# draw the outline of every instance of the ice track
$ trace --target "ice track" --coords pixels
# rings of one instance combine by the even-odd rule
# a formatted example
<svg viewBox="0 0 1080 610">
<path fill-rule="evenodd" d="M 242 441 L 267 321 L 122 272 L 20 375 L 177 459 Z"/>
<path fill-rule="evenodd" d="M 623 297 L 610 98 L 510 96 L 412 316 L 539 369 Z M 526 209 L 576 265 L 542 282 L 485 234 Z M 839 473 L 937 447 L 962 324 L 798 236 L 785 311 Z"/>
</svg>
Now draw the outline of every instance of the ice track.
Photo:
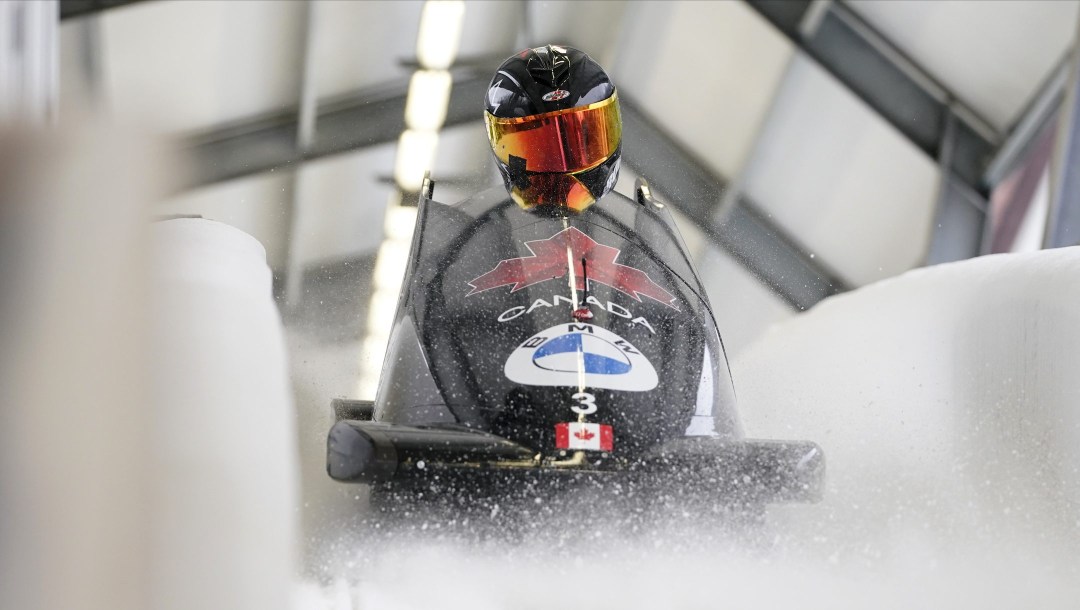
<svg viewBox="0 0 1080 610">
<path fill-rule="evenodd" d="M 812 438 L 826 450 L 829 484 L 822 504 L 771 508 L 765 542 L 691 544 L 694 526 L 669 539 L 683 541 L 673 549 L 662 531 L 613 540 L 600 532 L 572 546 L 402 541 L 367 550 L 359 539 L 351 551 L 331 544 L 319 576 L 297 589 L 296 609 L 573 608 L 1077 608 L 1080 598 L 1080 247 L 1029 254 L 994 256 L 920 270 L 825 301 L 811 311 L 773 329 L 732 363 L 743 421 L 749 437 Z"/>
</svg>

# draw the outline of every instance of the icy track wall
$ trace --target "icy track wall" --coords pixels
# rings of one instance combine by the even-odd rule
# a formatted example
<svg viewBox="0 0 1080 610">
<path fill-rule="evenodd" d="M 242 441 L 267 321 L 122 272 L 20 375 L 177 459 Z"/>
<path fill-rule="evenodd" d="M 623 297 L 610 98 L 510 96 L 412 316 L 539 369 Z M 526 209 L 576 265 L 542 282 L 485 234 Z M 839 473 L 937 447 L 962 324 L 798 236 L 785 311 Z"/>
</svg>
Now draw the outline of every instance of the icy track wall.
<svg viewBox="0 0 1080 610">
<path fill-rule="evenodd" d="M 993 607 L 1013 607 L 1027 595 L 1026 607 L 1078 607 L 1080 603 L 1080 247 L 1016 255 L 993 256 L 918 270 L 826 301 L 806 314 L 772 329 L 732 365 L 747 436 L 812 439 L 822 446 L 827 458 L 828 483 L 824 501 L 818 505 L 775 509 L 771 516 L 789 534 L 834 563 L 863 565 L 878 570 L 898 568 L 950 574 L 957 589 L 991 601 Z"/>
<path fill-rule="evenodd" d="M 251 236 L 229 225 L 201 218 L 182 218 L 155 222 L 151 233 L 153 258 L 151 325 L 153 408 L 153 442 L 148 455 L 153 466 L 150 513 L 153 527 L 151 609 L 164 610 L 251 608 L 285 610 L 293 581 L 298 493 L 295 419 L 281 321 L 271 295 L 271 275 L 262 245 Z"/>
<path fill-rule="evenodd" d="M 617 540 L 597 534 L 561 549 L 537 544 L 484 545 L 396 540 L 380 550 L 358 542 L 352 554 L 330 560 L 338 577 L 332 585 L 310 583 L 298 590 L 298 609 L 533 609 L 563 607 L 620 610 L 654 608 L 900 609 L 921 608 L 976 609 L 1077 608 L 1080 603 L 1080 515 L 1077 511 L 1080 450 L 1080 248 L 1019 255 L 996 256 L 920 270 L 825 301 L 812 310 L 773 329 L 732 364 L 744 426 L 751 437 L 813 439 L 826 450 L 828 487 L 822 503 L 769 508 L 768 540 L 762 547 L 708 542 L 690 548 L 668 545 L 661 535 Z"/>
</svg>

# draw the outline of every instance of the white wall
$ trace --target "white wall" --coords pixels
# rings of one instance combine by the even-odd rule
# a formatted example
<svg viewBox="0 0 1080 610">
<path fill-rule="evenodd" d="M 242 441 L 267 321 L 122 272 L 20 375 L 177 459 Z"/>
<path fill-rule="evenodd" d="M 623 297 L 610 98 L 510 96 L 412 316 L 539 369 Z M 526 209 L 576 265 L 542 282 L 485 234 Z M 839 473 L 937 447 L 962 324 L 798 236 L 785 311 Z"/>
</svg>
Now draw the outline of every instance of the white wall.
<svg viewBox="0 0 1080 610">
<path fill-rule="evenodd" d="M 303 4 L 265 0 L 238 2 L 185 1 L 181 2 L 149 2 L 111 10 L 100 15 L 102 91 L 105 111 L 126 121 L 138 121 L 167 133 L 196 130 L 295 104 L 299 100 L 300 72 L 299 50 L 301 41 Z M 78 68 L 62 66 L 62 74 Z M 77 23 L 63 25 L 64 29 L 77 27 Z"/>
<path fill-rule="evenodd" d="M 940 174 L 935 163 L 817 64 L 799 55 L 779 90 L 756 153 L 749 161 L 744 174 L 744 191 L 807 250 L 855 286 L 896 275 L 921 263 L 928 245 Z"/>
<path fill-rule="evenodd" d="M 923 269 L 827 300 L 809 312 L 775 328 L 732 363 L 744 427 L 750 437 L 811 439 L 822 445 L 827 461 L 827 488 L 821 504 L 773 510 L 773 519 L 810 555 L 828 559 L 823 570 L 859 573 L 866 583 L 917 584 L 899 597 L 922 607 L 981 607 L 976 597 L 998 607 L 1067 607 L 1076 601 L 1076 558 L 1080 550 L 1080 389 L 1074 365 L 1080 355 L 1080 286 L 1073 280 L 1080 269 L 1080 248 L 1070 248 L 1026 254 L 998 255 Z"/>
<path fill-rule="evenodd" d="M 397 143 L 388 143 L 340 155 L 332 156 L 304 164 L 300 171 L 297 195 L 299 214 L 293 246 L 297 260 L 303 267 L 316 262 L 352 257 L 377 250 L 383 235 L 383 215 L 394 185 L 383 180 L 391 176 Z"/>
<path fill-rule="evenodd" d="M 973 2 L 964 0 L 884 2 L 873 0 L 856 0 L 846 3 L 888 39 L 1002 132 L 1006 132 L 1019 118 L 1019 114 L 1073 41 L 1080 12 L 1080 4 L 1074 0 L 998 0 L 987 2 Z"/>
<path fill-rule="evenodd" d="M 330 1 L 317 2 L 317 36 L 314 48 L 315 84 L 320 97 L 335 95 L 397 79 L 407 79 L 413 69 L 399 65 L 399 60 L 414 60 L 422 1 L 400 1 L 346 2 Z"/>
<path fill-rule="evenodd" d="M 793 51 L 791 44 L 751 8 L 740 2 L 630 2 L 627 7 L 613 62 L 607 67 L 614 82 L 640 105 L 644 111 L 711 168 L 727 178 L 735 177 L 741 170 Z"/>
</svg>

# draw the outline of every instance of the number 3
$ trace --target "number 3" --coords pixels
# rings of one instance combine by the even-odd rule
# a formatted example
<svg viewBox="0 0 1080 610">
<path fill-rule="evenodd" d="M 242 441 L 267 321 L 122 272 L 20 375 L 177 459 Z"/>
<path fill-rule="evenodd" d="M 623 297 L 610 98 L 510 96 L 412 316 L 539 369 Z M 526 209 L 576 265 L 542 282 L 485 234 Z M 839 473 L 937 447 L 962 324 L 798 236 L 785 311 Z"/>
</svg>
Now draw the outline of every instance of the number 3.
<svg viewBox="0 0 1080 610">
<path fill-rule="evenodd" d="M 585 392 L 579 392 L 572 395 L 573 399 L 578 401 L 581 405 L 575 405 L 571 407 L 571 410 L 578 414 L 587 415 L 597 412 L 597 407 L 595 403 L 595 397 L 593 394 Z"/>
</svg>

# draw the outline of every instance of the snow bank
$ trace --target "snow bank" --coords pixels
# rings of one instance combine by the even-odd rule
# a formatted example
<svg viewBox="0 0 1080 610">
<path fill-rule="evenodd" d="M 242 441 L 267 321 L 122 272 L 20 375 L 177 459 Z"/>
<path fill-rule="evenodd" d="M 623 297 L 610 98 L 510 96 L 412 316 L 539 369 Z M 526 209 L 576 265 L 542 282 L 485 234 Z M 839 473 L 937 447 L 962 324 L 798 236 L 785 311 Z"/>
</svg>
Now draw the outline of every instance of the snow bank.
<svg viewBox="0 0 1080 610">
<path fill-rule="evenodd" d="M 828 483 L 825 501 L 816 506 L 773 510 L 774 520 L 787 523 L 787 536 L 827 550 L 829 560 L 875 564 L 914 554 L 932 565 L 951 560 L 987 567 L 983 584 L 993 590 L 1026 585 L 1012 578 L 997 580 L 990 564 L 1020 560 L 1046 574 L 1060 572 L 1062 578 L 1080 582 L 1080 338 L 1080 247 L 1016 255 L 993 256 L 918 270 L 823 302 L 809 312 L 774 328 L 732 364 L 745 429 L 750 436 L 811 438 L 822 446 L 827 457 Z"/>
</svg>

